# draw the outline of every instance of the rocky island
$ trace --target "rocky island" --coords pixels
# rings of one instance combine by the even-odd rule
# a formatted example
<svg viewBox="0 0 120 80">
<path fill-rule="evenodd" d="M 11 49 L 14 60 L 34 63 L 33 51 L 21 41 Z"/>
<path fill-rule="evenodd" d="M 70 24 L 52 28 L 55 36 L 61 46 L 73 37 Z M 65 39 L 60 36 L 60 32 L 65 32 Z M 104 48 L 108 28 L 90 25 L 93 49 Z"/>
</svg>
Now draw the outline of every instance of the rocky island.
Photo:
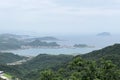
<svg viewBox="0 0 120 80">
<path fill-rule="evenodd" d="M 104 32 L 97 34 L 97 36 L 111 36 L 111 33 L 107 32 Z"/>
</svg>

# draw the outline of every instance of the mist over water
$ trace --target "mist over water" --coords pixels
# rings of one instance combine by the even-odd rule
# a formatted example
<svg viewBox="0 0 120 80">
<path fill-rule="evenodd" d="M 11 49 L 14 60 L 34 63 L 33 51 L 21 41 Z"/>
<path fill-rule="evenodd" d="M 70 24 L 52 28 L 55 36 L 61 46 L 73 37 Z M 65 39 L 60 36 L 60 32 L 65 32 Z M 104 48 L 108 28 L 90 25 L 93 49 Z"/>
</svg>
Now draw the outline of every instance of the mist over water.
<svg viewBox="0 0 120 80">
<path fill-rule="evenodd" d="M 62 38 L 66 40 L 67 41 L 63 41 L 63 44 L 71 45 L 78 44 L 85 44 L 97 47 L 98 48 L 103 48 L 107 46 L 112 45 L 116 43 L 120 43 L 120 36 L 119 38 L 120 35 L 119 34 L 115 34 L 115 35 L 108 36 L 104 36 L 90 35 L 79 35 L 75 36 L 77 35 L 71 36 L 63 36 L 59 37 Z"/>
</svg>

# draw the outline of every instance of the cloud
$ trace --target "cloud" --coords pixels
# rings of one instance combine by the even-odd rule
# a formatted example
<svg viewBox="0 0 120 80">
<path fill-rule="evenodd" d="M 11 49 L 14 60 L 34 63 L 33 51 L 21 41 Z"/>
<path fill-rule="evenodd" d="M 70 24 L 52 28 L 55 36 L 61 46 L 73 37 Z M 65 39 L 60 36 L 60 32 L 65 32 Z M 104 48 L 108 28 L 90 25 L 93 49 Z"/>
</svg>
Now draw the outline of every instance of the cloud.
<svg viewBox="0 0 120 80">
<path fill-rule="evenodd" d="M 41 15 L 42 14 L 47 14 L 64 15 L 70 15 L 81 16 L 88 15 L 86 16 L 101 15 L 106 16 L 119 15 L 120 13 L 120 6 L 114 6 L 114 4 L 119 4 L 120 2 L 119 0 L 113 0 L 115 1 L 111 0 L 107 1 L 103 0 L 78 0 L 72 1 L 74 0 L 66 1 L 60 0 L 62 1 L 58 0 L 0 0 L 0 12 L 13 12 L 18 13 L 16 12 L 28 13 L 32 13 Z M 80 4 L 80 6 L 73 6 L 76 4 Z M 59 5 L 63 3 L 67 5 Z M 86 4 L 87 6 L 82 5 L 82 4 Z M 73 1 L 74 5 L 71 5 Z M 114 3 L 113 5 L 110 3 Z M 56 2 L 57 1 L 59 2 Z M 96 5 L 97 4 L 99 5 Z"/>
<path fill-rule="evenodd" d="M 1 23 L 0 25 L 2 30 L 4 27 L 4 30 L 8 29 L 9 30 L 28 30 L 40 32 L 50 32 L 48 31 L 55 32 L 67 32 L 68 29 L 70 29 L 69 33 L 78 31 L 78 32 L 82 32 L 84 29 L 86 32 L 87 27 L 91 28 L 92 31 L 97 29 L 99 30 L 100 29 L 101 29 L 101 31 L 107 26 L 106 30 L 110 28 L 107 27 L 115 26 L 117 27 L 119 26 L 120 16 L 120 4 L 119 6 L 120 2 L 119 0 L 83 0 L 0 0 L 0 19 Z M 102 29 L 101 26 L 102 26 L 103 26 Z M 115 29 L 118 30 L 120 29 Z"/>
</svg>

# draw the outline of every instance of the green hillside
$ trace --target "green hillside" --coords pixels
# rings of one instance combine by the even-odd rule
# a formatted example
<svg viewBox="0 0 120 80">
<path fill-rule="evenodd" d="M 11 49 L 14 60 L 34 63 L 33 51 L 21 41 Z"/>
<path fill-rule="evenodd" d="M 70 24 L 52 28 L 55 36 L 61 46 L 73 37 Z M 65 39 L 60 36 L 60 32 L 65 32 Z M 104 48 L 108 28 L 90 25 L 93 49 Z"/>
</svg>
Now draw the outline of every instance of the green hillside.
<svg viewBox="0 0 120 80">
<path fill-rule="evenodd" d="M 26 63 L 22 64 L 21 66 L 27 69 L 28 70 L 32 70 L 39 69 L 40 70 L 54 67 L 55 66 L 60 66 L 60 65 L 70 61 L 71 59 L 72 61 L 73 56 L 69 55 L 61 55 L 63 54 L 59 55 L 51 55 L 45 54 L 41 54 L 35 57 L 31 60 Z"/>
<path fill-rule="evenodd" d="M 50 43 L 46 42 L 43 42 L 37 39 L 33 41 L 25 44 L 27 45 L 25 46 L 38 47 L 50 47 L 61 46 L 55 42 L 48 42 Z"/>
<path fill-rule="evenodd" d="M 25 76 L 24 76 L 23 80 L 119 80 L 120 78 L 120 66 L 119 68 L 120 61 L 119 63 L 120 59 L 120 44 L 115 44 L 115 45 L 104 48 L 100 50 L 94 51 L 87 54 L 81 55 L 79 55 L 75 57 L 69 62 L 65 64 L 63 64 L 65 65 L 58 68 L 60 69 L 55 70 L 51 68 L 50 68 L 46 70 L 40 71 L 42 70 L 38 70 L 31 72 Z"/>
<path fill-rule="evenodd" d="M 7 72 L 8 73 L 12 75 L 21 79 L 22 80 L 119 80 L 120 78 L 120 65 L 119 67 L 120 61 L 120 44 L 116 44 L 112 46 L 109 46 L 100 50 L 94 51 L 83 55 L 79 55 L 74 57 L 70 55 L 53 55 L 41 54 L 35 57 L 31 60 L 21 65 L 13 66 L 0 65 L 0 69 Z"/>
<path fill-rule="evenodd" d="M 120 69 L 110 61 L 102 60 L 100 60 L 99 65 L 97 62 L 93 61 L 91 61 L 85 60 L 79 57 L 74 58 L 70 63 L 69 61 L 69 63 L 66 67 L 62 68 L 61 67 L 58 71 L 50 70 L 46 70 L 38 73 L 39 75 L 40 76 L 36 78 L 36 77 L 32 79 L 28 79 L 31 80 L 119 80 L 120 78 Z"/>
<path fill-rule="evenodd" d="M 10 63 L 24 59 L 25 57 L 13 54 L 14 53 L 8 53 L 0 52 L 0 64 L 3 64 Z"/>
<path fill-rule="evenodd" d="M 31 60 L 21 65 L 15 65 L 11 66 L 13 65 L 9 66 L 5 65 L 0 65 L 0 70 L 5 71 L 5 72 L 10 74 L 16 77 L 21 78 L 24 80 L 25 80 L 25 76 L 27 79 L 27 75 L 28 75 L 32 73 L 38 73 L 36 72 L 51 68 L 52 69 L 56 70 L 64 64 L 72 60 L 73 56 L 69 55 L 61 55 L 63 54 L 59 55 L 51 55 L 45 54 L 41 54 L 35 57 Z"/>
<path fill-rule="evenodd" d="M 85 59 L 90 60 L 95 60 L 96 61 L 102 58 L 104 58 L 106 60 L 110 60 L 114 63 L 120 67 L 120 44 L 114 44 L 116 45 L 109 46 L 100 50 L 97 50 L 89 53 L 81 56 L 82 55 L 78 55 Z"/>
</svg>

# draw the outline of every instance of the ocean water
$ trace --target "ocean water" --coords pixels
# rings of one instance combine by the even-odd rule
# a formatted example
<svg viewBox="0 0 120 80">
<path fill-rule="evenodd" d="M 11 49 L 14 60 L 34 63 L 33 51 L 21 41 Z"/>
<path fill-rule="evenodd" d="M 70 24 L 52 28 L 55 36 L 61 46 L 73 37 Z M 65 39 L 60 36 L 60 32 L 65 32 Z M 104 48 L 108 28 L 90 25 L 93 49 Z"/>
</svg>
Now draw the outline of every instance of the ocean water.
<svg viewBox="0 0 120 80">
<path fill-rule="evenodd" d="M 63 54 L 72 55 L 83 54 L 96 50 L 103 48 L 107 46 L 113 45 L 117 43 L 120 43 L 120 37 L 119 37 L 120 35 L 104 36 L 99 36 L 93 35 L 95 36 L 91 35 L 83 35 L 79 36 L 57 36 L 57 38 L 58 38 L 62 41 L 58 41 L 56 42 L 62 45 L 73 46 L 71 45 L 78 44 L 86 44 L 90 46 L 96 46 L 93 48 L 67 48 L 53 49 L 47 48 L 49 49 L 43 48 L 39 48 L 35 49 L 35 48 L 30 49 L 18 50 L 14 50 L 4 51 L 7 52 L 11 52 L 19 55 L 30 56 L 35 56 L 39 54 L 52 54 L 56 55 Z"/>
<path fill-rule="evenodd" d="M 36 48 L 38 49 L 32 48 L 34 49 L 30 49 L 18 50 L 14 50 L 4 51 L 7 52 L 11 52 L 19 55 L 28 56 L 35 56 L 39 54 L 48 54 L 57 55 L 61 54 L 72 55 L 84 54 L 97 49 L 93 48 L 67 48 L 53 49 L 44 49 L 38 48 L 40 49 Z"/>
<path fill-rule="evenodd" d="M 80 35 L 76 36 L 61 36 L 60 39 L 62 38 L 63 40 L 67 40 L 65 41 L 60 43 L 63 44 L 69 45 L 80 44 L 85 44 L 89 45 L 94 46 L 97 48 L 104 48 L 104 47 L 118 43 L 120 43 L 120 35 L 116 34 L 118 35 L 105 36 L 101 36 L 91 35 L 84 35 L 78 36 Z"/>
</svg>

